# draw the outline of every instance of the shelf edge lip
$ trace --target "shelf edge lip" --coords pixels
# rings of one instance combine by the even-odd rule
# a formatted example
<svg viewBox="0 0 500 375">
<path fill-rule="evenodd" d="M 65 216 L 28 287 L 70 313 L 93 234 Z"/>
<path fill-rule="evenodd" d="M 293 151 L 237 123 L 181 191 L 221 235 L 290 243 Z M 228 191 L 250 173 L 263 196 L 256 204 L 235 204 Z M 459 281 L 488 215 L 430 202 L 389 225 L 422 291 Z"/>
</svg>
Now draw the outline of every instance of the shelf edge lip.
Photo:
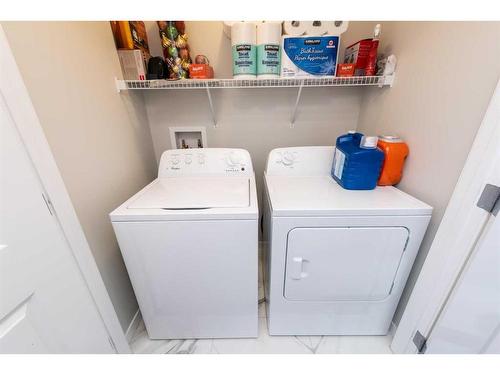
<svg viewBox="0 0 500 375">
<path fill-rule="evenodd" d="M 287 88 L 312 87 L 342 87 L 375 86 L 382 87 L 387 86 L 392 87 L 395 77 L 395 73 L 389 76 L 367 76 L 333 77 L 291 78 L 260 79 L 199 79 L 177 80 L 122 80 L 115 78 L 118 93 L 122 90 L 172 90 L 195 89 L 223 89 L 232 88 L 236 89 L 259 88 Z"/>
</svg>

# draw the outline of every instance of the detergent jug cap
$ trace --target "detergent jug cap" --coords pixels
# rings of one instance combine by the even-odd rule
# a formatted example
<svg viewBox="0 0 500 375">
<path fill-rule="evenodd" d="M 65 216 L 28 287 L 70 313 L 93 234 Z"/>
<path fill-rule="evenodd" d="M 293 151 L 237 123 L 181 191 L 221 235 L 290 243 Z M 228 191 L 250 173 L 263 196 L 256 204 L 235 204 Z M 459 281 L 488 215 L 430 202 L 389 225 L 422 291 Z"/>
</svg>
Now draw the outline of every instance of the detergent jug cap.
<svg viewBox="0 0 500 375">
<path fill-rule="evenodd" d="M 354 130 L 350 130 L 349 129 L 348 134 L 354 134 L 357 132 Z"/>
<path fill-rule="evenodd" d="M 376 136 L 364 136 L 361 141 L 360 146 L 362 148 L 376 148 L 377 146 L 378 141 L 378 137 Z"/>
<path fill-rule="evenodd" d="M 401 143 L 402 141 L 403 140 L 399 137 L 394 135 L 381 135 L 383 136 L 379 136 L 379 139 L 385 142 L 390 143 Z"/>
</svg>

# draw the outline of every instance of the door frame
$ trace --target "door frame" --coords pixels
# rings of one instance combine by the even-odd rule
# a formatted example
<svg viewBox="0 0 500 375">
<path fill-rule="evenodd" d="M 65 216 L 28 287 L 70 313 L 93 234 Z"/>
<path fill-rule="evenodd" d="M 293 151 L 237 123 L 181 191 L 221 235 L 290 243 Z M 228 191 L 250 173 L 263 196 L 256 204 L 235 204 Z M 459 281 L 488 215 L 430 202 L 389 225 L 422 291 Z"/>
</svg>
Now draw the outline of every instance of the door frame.
<svg viewBox="0 0 500 375">
<path fill-rule="evenodd" d="M 414 288 L 401 320 L 396 330 L 391 346 L 394 353 L 418 353 L 417 348 L 413 342 L 413 337 L 418 330 L 424 338 L 428 338 L 430 333 L 459 277 L 483 230 L 488 221 L 491 214 L 476 205 L 483 190 L 494 170 L 496 164 L 500 162 L 500 85 L 499 81 L 493 94 L 462 171 Z"/>
<path fill-rule="evenodd" d="M 110 343 L 118 353 L 131 353 L 130 348 L 102 279 L 70 198 L 63 181 L 38 118 L 8 42 L 2 25 L 0 25 L 0 94 L 4 96 L 5 101 L 33 165 L 39 177 L 46 195 L 55 212 L 55 216 L 66 239 L 109 335 Z"/>
</svg>

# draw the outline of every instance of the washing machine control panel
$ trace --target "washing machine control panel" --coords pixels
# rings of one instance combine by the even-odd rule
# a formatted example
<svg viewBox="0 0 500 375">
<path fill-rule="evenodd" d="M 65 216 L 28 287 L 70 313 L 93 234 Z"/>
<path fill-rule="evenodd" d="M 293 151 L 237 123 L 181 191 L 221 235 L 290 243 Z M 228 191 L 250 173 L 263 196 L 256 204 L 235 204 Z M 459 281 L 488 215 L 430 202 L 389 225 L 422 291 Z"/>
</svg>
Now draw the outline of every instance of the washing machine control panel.
<svg viewBox="0 0 500 375">
<path fill-rule="evenodd" d="M 333 159 L 334 147 L 328 146 L 317 146 L 313 147 L 296 147 L 280 148 L 272 150 L 269 155 L 266 167 L 266 173 L 269 175 L 297 175 L 301 176 L 318 175 L 325 175 L 330 174 Z"/>
<path fill-rule="evenodd" d="M 159 171 L 158 177 L 201 175 L 236 175 L 241 176 L 254 174 L 251 159 L 248 151 L 241 149 L 230 149 L 222 148 L 218 149 L 206 148 L 204 149 L 182 149 L 168 150 L 163 153 L 160 160 Z"/>
</svg>

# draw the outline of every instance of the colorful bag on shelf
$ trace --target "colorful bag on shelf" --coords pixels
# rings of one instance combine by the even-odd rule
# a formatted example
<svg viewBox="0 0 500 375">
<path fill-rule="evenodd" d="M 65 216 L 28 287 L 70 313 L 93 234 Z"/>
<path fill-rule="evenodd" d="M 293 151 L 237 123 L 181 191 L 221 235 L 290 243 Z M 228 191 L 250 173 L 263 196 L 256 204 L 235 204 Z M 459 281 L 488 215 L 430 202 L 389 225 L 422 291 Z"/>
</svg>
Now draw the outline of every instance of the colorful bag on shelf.
<svg viewBox="0 0 500 375">
<path fill-rule="evenodd" d="M 187 35 L 185 32 L 185 25 L 183 21 L 157 21 L 165 60 L 168 67 L 170 79 L 180 79 L 189 78 L 189 68 L 192 61 L 189 54 L 189 47 L 187 41 Z"/>
</svg>

